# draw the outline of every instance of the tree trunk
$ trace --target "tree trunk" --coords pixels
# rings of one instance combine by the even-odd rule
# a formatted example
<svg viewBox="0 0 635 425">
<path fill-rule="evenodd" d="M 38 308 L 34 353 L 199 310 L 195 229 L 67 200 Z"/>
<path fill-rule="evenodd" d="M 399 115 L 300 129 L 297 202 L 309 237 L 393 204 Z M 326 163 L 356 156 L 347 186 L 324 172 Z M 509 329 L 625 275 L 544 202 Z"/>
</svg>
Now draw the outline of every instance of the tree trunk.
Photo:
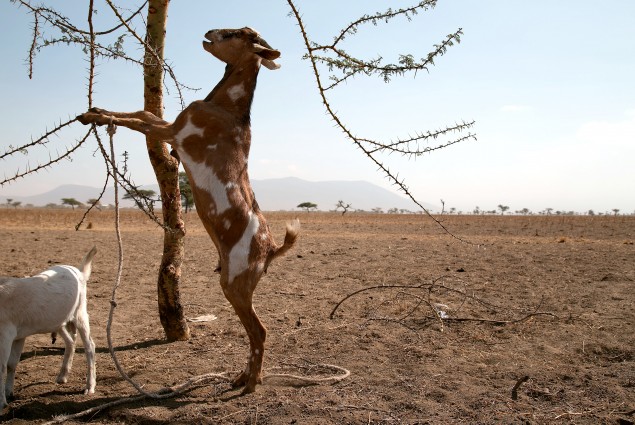
<svg viewBox="0 0 635 425">
<path fill-rule="evenodd" d="M 170 155 L 168 147 L 164 142 L 147 138 L 146 142 L 150 161 L 154 170 L 160 190 L 164 225 L 168 228 L 164 230 L 164 249 L 157 282 L 159 317 L 168 341 L 187 340 L 190 336 L 180 299 L 179 285 L 181 274 L 181 267 L 184 255 L 184 244 L 185 228 L 181 213 L 181 199 L 178 181 L 179 161 Z M 156 57 L 163 59 L 168 7 L 170 0 L 150 0 L 148 8 L 146 42 L 154 50 L 155 55 L 146 49 L 144 65 L 144 109 L 160 118 L 163 118 L 163 69 Z"/>
</svg>

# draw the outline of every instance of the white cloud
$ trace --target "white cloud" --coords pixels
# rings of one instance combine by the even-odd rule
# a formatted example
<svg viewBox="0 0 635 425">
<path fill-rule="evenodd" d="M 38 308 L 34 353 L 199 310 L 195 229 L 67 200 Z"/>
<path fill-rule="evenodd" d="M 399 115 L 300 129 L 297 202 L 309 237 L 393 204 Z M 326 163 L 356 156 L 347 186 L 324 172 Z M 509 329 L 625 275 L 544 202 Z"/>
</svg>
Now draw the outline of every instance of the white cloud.
<svg viewBox="0 0 635 425">
<path fill-rule="evenodd" d="M 631 148 L 635 147 L 635 110 L 627 110 L 625 113 L 626 119 L 619 121 L 593 121 L 583 124 L 578 130 L 576 135 L 579 140 L 586 143 L 592 143 L 601 148 L 608 145 L 612 147 Z"/>
<path fill-rule="evenodd" d="M 501 113 L 502 112 L 517 113 L 522 112 L 531 111 L 533 107 L 526 105 L 505 105 L 500 108 Z"/>
</svg>

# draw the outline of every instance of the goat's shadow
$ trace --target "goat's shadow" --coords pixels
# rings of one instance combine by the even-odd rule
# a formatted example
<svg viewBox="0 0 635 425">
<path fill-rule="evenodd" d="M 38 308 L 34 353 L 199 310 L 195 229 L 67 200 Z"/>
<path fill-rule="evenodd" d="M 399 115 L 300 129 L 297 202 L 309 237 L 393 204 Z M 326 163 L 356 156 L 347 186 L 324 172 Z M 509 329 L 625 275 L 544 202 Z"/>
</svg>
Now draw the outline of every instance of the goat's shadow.
<svg viewBox="0 0 635 425">
<path fill-rule="evenodd" d="M 77 401 L 65 400 L 45 403 L 46 397 L 74 395 L 82 393 L 78 391 L 52 391 L 42 394 L 37 398 L 11 408 L 12 403 L 3 415 L 0 415 L 0 422 L 15 419 L 30 421 L 49 420 L 57 416 L 72 414 L 100 406 L 120 399 L 123 397 L 110 397 L 90 398 L 83 401 Z M 94 419 L 104 415 L 112 414 L 112 409 L 125 409 L 114 415 L 124 422 L 155 424 L 166 424 L 170 421 L 163 421 L 149 418 L 144 418 L 142 414 L 130 410 L 131 407 L 140 407 L 159 402 L 170 409 L 177 408 L 190 402 L 186 399 L 178 399 L 154 400 L 146 398 L 97 411 L 91 414 L 89 418 Z"/>
<path fill-rule="evenodd" d="M 125 396 L 117 397 L 101 397 L 97 398 L 90 396 L 81 401 L 66 400 L 43 402 L 50 397 L 65 397 L 82 394 L 84 390 L 74 391 L 53 390 L 39 394 L 22 403 L 19 397 L 10 402 L 4 412 L 0 412 L 0 422 L 15 419 L 31 421 L 48 420 L 56 416 L 76 413 L 125 398 Z M 113 415 L 126 422 L 160 425 L 171 423 L 171 420 L 160 420 L 144 416 L 141 410 L 136 412 L 134 408 L 159 405 L 172 409 L 199 402 L 191 398 L 186 398 L 189 391 L 182 395 L 172 398 L 161 399 L 143 398 L 139 400 L 131 400 L 116 406 L 106 408 L 91 414 L 91 418 L 95 418 L 105 415 Z M 228 384 L 207 384 L 217 387 L 213 398 L 220 402 L 228 402 L 241 397 L 240 388 L 233 388 Z M 62 356 L 64 349 L 63 343 L 61 347 L 41 347 L 22 353 L 20 361 L 40 356 Z M 113 348 L 116 352 L 141 349 L 169 344 L 169 341 L 162 339 L 147 340 Z M 108 347 L 97 347 L 95 352 L 109 354 Z M 42 384 L 47 382 L 31 382 L 21 389 L 35 385 Z M 76 347 L 76 354 L 84 353 L 83 347 Z M 194 391 L 204 385 L 192 387 Z M 138 394 L 132 394 L 130 398 L 138 397 Z M 117 413 L 113 413 L 113 409 L 117 409 Z"/>
<path fill-rule="evenodd" d="M 63 341 L 60 347 L 52 346 L 36 348 L 30 351 L 23 352 L 20 358 L 20 362 L 35 357 L 58 356 L 63 355 L 64 349 Z M 134 350 L 169 344 L 169 341 L 162 339 L 154 339 L 146 341 L 130 343 L 129 345 L 114 347 L 115 352 Z M 96 353 L 109 353 L 109 349 L 106 347 L 96 347 Z M 83 347 L 77 345 L 76 350 L 76 354 L 84 354 L 85 352 Z"/>
<path fill-rule="evenodd" d="M 188 392 L 176 397 L 161 399 L 146 398 L 136 399 L 139 395 L 135 394 L 129 396 L 130 400 L 126 401 L 126 396 L 116 397 L 100 397 L 88 396 L 82 401 L 64 400 L 49 402 L 42 402 L 51 396 L 65 397 L 73 395 L 83 394 L 83 391 L 65 391 L 56 390 L 43 393 L 21 404 L 19 398 L 10 403 L 3 415 L 0 411 L 0 422 L 16 419 L 30 421 L 49 420 L 53 417 L 77 413 L 116 401 L 123 401 L 115 406 L 106 407 L 90 414 L 90 419 L 105 418 L 116 419 L 125 423 L 140 423 L 154 425 L 172 424 L 172 419 L 161 420 L 144 415 L 144 410 L 137 409 L 149 406 L 161 406 L 172 410 L 195 403 L 208 403 L 209 399 L 205 397 L 200 399 L 187 397 Z M 229 401 L 240 396 L 240 393 L 227 397 L 220 397 L 235 390 L 228 385 L 212 385 L 218 387 L 212 398 L 220 402 Z M 195 386 L 193 390 L 201 387 Z M 82 421 L 86 419 L 78 419 Z"/>
</svg>

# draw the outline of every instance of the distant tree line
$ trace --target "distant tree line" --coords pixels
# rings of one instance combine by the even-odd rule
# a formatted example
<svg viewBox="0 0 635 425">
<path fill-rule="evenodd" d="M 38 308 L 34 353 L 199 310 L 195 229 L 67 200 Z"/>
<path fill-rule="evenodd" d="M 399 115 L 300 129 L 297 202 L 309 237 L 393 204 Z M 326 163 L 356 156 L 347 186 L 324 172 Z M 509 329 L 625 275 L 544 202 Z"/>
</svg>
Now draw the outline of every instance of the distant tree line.
<svg viewBox="0 0 635 425">
<path fill-rule="evenodd" d="M 635 215 L 635 210 L 631 213 L 619 214 L 621 210 L 617 208 L 604 212 L 600 212 L 590 209 L 582 213 L 570 210 L 554 210 L 554 208 L 548 207 L 536 213 L 527 208 L 514 211 L 514 215 L 553 215 L 560 216 L 577 215 L 602 216 Z M 412 211 L 408 209 L 393 207 L 385 211 L 380 207 L 373 208 L 369 211 L 353 208 L 351 204 L 339 199 L 332 212 L 339 212 L 343 215 L 350 211 L 359 213 L 390 214 L 423 214 L 423 211 Z M 498 204 L 497 209 L 485 210 L 477 206 L 470 212 L 457 211 L 454 206 L 445 211 L 445 205 L 439 214 L 462 215 L 503 215 L 511 209 L 508 205 Z M 143 203 L 154 203 L 160 201 L 155 191 L 147 189 L 136 189 L 135 193 L 126 193 L 122 198 L 134 201 L 137 207 L 143 209 Z M 194 208 L 192 190 L 185 172 L 180 172 L 179 175 L 183 208 L 186 213 Z M 92 198 L 83 203 L 74 198 L 62 198 L 61 206 L 69 206 L 73 209 L 87 205 L 92 205 L 99 210 L 104 207 L 98 199 Z M 308 212 L 318 210 L 318 204 L 307 201 L 300 203 L 296 207 Z M 4 207 L 17 209 L 22 206 L 22 202 L 16 201 L 12 198 L 6 198 Z M 49 203 L 45 207 L 54 208 L 61 205 Z M 34 206 L 30 204 L 26 204 L 27 209 Z"/>
</svg>

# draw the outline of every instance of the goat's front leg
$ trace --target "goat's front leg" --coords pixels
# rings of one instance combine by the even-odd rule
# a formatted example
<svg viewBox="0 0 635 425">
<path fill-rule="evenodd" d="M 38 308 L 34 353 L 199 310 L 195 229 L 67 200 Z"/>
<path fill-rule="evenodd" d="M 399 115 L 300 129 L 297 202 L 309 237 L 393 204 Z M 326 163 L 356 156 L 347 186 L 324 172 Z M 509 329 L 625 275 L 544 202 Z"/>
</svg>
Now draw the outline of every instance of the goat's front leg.
<svg viewBox="0 0 635 425">
<path fill-rule="evenodd" d="M 25 342 L 25 338 L 21 338 L 23 339 L 14 340 L 11 349 L 10 355 L 7 364 L 6 392 L 6 396 L 12 396 L 15 376 L 17 365 L 19 362 L 20 358 Z"/>
<path fill-rule="evenodd" d="M 122 126 L 141 133 L 154 139 L 170 142 L 174 137 L 173 130 L 170 123 L 157 117 L 152 113 L 145 111 L 140 111 L 128 113 L 126 112 L 114 112 L 105 110 L 98 108 L 92 108 L 87 112 L 82 114 L 77 117 L 78 121 L 85 125 L 91 124 L 102 125 L 107 125 L 111 123 L 118 126 Z"/>
<path fill-rule="evenodd" d="M 17 331 L 15 326 L 6 326 L 0 325 L 0 413 L 7 405 L 7 401 L 6 397 L 12 393 L 13 389 L 13 378 L 15 370 L 14 366 L 12 373 L 8 365 L 13 357 L 14 341 L 17 335 Z M 21 353 L 22 346 L 20 346 L 20 351 Z"/>
<path fill-rule="evenodd" d="M 0 410 L 6 406 L 7 402 L 6 398 L 11 398 L 13 395 L 14 382 L 16 369 L 24 346 L 25 340 L 23 337 L 22 339 L 14 340 L 10 347 L 10 351 L 6 360 L 6 364 L 3 363 L 3 368 L 6 372 L 0 375 L 6 375 L 6 381 L 0 380 L 2 384 L 0 388 Z M 0 358 L 4 357 L 7 353 L 0 355 Z"/>
</svg>

